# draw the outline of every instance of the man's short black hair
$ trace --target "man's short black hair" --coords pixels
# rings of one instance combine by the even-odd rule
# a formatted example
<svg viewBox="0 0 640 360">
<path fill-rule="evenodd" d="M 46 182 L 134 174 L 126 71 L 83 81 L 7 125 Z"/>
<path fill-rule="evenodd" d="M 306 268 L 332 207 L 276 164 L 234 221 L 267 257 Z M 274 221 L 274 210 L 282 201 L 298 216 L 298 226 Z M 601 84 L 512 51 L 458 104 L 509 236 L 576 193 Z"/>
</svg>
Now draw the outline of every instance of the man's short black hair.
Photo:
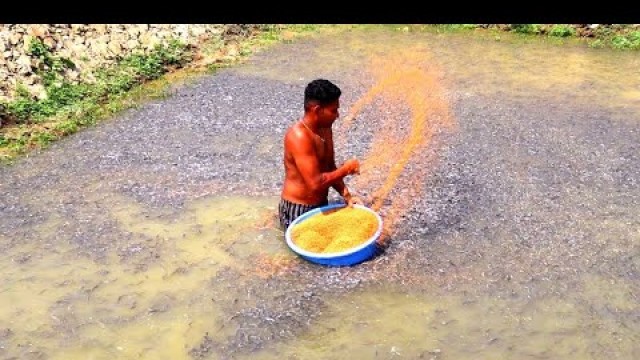
<svg viewBox="0 0 640 360">
<path fill-rule="evenodd" d="M 304 95 L 304 102 L 305 110 L 311 102 L 316 102 L 323 106 L 338 100 L 341 95 L 341 89 L 329 80 L 323 79 L 315 79 L 309 83 L 306 87 Z"/>
</svg>

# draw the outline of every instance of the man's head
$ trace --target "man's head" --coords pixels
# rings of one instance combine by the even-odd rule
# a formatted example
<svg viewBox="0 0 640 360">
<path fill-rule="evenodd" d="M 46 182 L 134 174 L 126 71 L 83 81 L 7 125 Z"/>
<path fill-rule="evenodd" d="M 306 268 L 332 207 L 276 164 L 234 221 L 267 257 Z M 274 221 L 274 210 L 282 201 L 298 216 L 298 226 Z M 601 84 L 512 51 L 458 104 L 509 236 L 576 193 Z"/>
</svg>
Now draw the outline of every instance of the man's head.
<svg viewBox="0 0 640 360">
<path fill-rule="evenodd" d="M 322 79 L 317 79 L 310 82 L 305 89 L 304 98 L 304 105 L 305 113 L 312 114 L 316 116 L 321 126 L 330 126 L 339 115 L 338 111 L 341 92 L 340 88 L 328 80 Z"/>
</svg>

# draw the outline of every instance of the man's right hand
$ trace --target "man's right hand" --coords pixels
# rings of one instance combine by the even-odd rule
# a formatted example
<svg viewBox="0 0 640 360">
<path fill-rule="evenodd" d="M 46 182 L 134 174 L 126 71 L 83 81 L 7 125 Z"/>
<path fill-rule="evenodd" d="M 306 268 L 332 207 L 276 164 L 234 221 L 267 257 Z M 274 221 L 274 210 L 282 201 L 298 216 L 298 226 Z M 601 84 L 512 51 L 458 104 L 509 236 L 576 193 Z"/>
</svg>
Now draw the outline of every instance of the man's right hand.
<svg viewBox="0 0 640 360">
<path fill-rule="evenodd" d="M 345 166 L 347 170 L 349 175 L 358 174 L 360 173 L 360 165 L 358 160 L 354 158 L 355 159 L 350 159 L 345 162 L 344 166 Z"/>
</svg>

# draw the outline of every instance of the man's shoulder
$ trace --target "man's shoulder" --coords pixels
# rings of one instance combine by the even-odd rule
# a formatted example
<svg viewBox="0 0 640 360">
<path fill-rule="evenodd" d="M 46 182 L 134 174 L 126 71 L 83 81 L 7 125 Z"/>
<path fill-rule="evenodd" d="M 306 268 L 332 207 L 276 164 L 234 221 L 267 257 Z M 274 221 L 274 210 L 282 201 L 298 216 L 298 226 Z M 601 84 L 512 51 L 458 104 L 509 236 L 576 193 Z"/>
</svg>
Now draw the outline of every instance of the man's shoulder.
<svg viewBox="0 0 640 360">
<path fill-rule="evenodd" d="M 308 146 L 312 146 L 313 143 L 311 138 L 305 133 L 301 127 L 294 124 L 287 129 L 284 136 L 284 143 L 285 147 L 289 148 L 293 147 L 298 148 L 302 145 L 302 148 L 306 148 Z"/>
<path fill-rule="evenodd" d="M 294 123 L 287 128 L 285 132 L 285 138 L 304 138 L 305 133 L 302 130 L 296 123 Z"/>
</svg>

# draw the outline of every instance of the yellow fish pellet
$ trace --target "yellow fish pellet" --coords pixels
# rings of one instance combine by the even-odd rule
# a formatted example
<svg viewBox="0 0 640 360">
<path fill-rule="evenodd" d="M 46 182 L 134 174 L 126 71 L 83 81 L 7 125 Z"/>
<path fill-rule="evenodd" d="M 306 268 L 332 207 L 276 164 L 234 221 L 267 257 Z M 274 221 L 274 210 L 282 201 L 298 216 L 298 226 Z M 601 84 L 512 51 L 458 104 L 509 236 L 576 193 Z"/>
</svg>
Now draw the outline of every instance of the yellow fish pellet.
<svg viewBox="0 0 640 360">
<path fill-rule="evenodd" d="M 366 210 L 355 207 L 345 207 L 339 209 L 322 212 L 312 216 L 295 226 L 291 232 L 293 242 L 298 246 L 308 251 L 316 253 L 328 253 L 341 252 L 359 245 L 370 239 L 375 233 L 378 227 L 378 221 L 375 215 Z"/>
</svg>

